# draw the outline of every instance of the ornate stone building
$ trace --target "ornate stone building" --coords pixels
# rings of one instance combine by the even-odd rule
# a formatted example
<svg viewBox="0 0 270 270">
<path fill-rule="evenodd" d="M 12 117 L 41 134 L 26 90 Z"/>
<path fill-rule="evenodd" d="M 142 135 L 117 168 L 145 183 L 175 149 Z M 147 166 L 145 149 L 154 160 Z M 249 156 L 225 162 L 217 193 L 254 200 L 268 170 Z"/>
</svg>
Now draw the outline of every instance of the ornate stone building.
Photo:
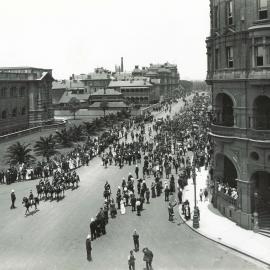
<svg viewBox="0 0 270 270">
<path fill-rule="evenodd" d="M 212 88 L 213 113 L 214 117 L 211 132 L 214 143 L 214 163 L 213 167 L 215 188 L 214 204 L 222 214 L 233 220 L 242 227 L 249 229 L 259 229 L 270 228 L 270 1 L 266 0 L 210 0 L 211 20 L 211 31 L 207 41 L 208 70 L 207 81 Z M 238 191 L 238 197 L 230 194 L 234 187 Z"/>
<path fill-rule="evenodd" d="M 52 108 L 52 95 L 51 91 L 53 78 L 52 77 L 52 70 L 27 67 L 15 67 L 13 68 L 0 68 L 0 135 L 5 134 L 45 123 L 45 122 L 52 121 L 54 116 Z"/>
</svg>

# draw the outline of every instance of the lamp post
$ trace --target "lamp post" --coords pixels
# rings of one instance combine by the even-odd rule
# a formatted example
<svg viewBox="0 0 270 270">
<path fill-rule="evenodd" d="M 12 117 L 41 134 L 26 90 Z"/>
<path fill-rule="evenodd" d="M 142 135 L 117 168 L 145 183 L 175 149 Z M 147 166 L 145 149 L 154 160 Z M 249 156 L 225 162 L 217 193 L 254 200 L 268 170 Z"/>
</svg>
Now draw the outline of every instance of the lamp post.
<svg viewBox="0 0 270 270">
<path fill-rule="evenodd" d="M 192 165 L 192 173 L 194 189 L 194 204 L 193 221 L 193 228 L 197 229 L 198 227 L 199 229 L 199 210 L 197 206 L 197 202 L 196 189 L 196 153 L 194 150 L 194 153 Z"/>
<path fill-rule="evenodd" d="M 254 219 L 254 225 L 253 230 L 254 232 L 258 232 L 259 230 L 258 217 L 257 206 L 258 194 L 256 191 L 254 194 L 254 209 L 255 207 L 254 211 L 255 210 L 253 215 Z"/>
</svg>

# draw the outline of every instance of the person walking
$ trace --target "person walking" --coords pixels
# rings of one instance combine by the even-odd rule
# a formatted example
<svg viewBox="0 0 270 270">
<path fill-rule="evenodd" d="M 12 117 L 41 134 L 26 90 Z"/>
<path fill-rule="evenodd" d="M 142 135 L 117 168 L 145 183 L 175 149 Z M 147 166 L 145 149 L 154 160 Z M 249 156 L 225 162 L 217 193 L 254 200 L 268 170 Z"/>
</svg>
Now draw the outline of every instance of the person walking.
<svg viewBox="0 0 270 270">
<path fill-rule="evenodd" d="M 128 260 L 129 270 L 135 270 L 135 261 L 136 259 L 134 255 L 132 250 L 130 250 L 130 255 L 128 256 Z"/>
<path fill-rule="evenodd" d="M 147 270 L 151 270 L 152 268 L 152 266 L 153 254 L 151 250 L 149 250 L 146 246 L 142 251 L 144 254 L 143 260 L 146 262 L 146 268 Z"/>
<path fill-rule="evenodd" d="M 10 209 L 15 209 L 16 208 L 15 205 L 16 197 L 15 192 L 12 188 L 11 195 L 11 199 L 12 205 L 11 203 Z"/>
<path fill-rule="evenodd" d="M 139 179 L 139 169 L 137 164 L 135 168 L 136 179 Z"/>
<path fill-rule="evenodd" d="M 89 233 L 86 240 L 86 246 L 87 256 L 87 260 L 90 261 L 92 260 L 92 257 L 91 253 L 92 249 L 91 242 L 91 237 Z"/>
<path fill-rule="evenodd" d="M 139 251 L 139 235 L 136 230 L 135 228 L 133 235 L 134 246 L 134 250 L 135 252 Z"/>
</svg>

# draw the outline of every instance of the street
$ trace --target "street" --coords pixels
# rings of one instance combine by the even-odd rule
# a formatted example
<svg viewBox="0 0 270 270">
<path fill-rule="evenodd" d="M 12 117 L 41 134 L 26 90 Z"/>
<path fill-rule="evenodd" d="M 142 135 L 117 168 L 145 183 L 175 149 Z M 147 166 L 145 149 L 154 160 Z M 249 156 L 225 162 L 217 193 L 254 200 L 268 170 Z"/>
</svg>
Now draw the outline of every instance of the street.
<svg viewBox="0 0 270 270">
<path fill-rule="evenodd" d="M 94 158 L 90 163 L 90 167 L 83 167 L 77 170 L 81 181 L 78 189 L 67 191 L 64 199 L 58 202 L 41 201 L 37 212 L 30 216 L 24 217 L 25 208 L 21 205 L 22 197 L 28 195 L 31 188 L 36 193 L 35 185 L 39 182 L 37 180 L 12 184 L 12 186 L 4 185 L 0 186 L 0 209 L 1 213 L 0 232 L 0 269 L 6 270 L 35 269 L 41 270 L 46 269 L 68 270 L 83 269 L 128 269 L 127 259 L 130 250 L 134 248 L 132 235 L 135 228 L 140 236 L 140 251 L 135 253 L 137 269 L 144 269 L 142 248 L 147 247 L 152 250 L 154 255 L 153 264 L 153 269 L 265 269 L 264 265 L 208 240 L 189 229 L 178 216 L 174 223 L 169 222 L 167 205 L 164 201 L 164 193 L 160 198 L 150 199 L 150 205 L 144 204 L 144 210 L 140 217 L 130 211 L 132 207 L 128 207 L 125 215 L 121 215 L 119 211 L 116 219 L 109 219 L 109 223 L 106 227 L 107 234 L 97 239 L 92 242 L 92 263 L 86 260 L 85 240 L 89 230 L 90 218 L 95 216 L 104 201 L 103 197 L 104 185 L 107 179 L 111 186 L 114 199 L 117 187 L 121 185 L 122 177 L 127 178 L 129 171 L 134 175 L 135 165 L 126 165 L 121 169 L 113 165 L 105 169 L 100 158 Z M 10 194 L 11 188 L 15 190 L 17 198 L 15 210 L 10 210 Z M 179 104 L 174 106 L 173 113 L 181 108 Z M 149 187 L 153 178 L 145 179 Z M 142 164 L 140 164 L 140 176 L 142 176 Z"/>
</svg>

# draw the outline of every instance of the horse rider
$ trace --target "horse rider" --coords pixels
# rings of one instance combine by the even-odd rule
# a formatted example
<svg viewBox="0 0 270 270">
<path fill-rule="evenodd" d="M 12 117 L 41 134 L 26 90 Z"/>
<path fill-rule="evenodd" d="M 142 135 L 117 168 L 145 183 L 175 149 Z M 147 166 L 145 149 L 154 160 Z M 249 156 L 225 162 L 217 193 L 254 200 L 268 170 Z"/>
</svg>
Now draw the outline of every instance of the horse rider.
<svg viewBox="0 0 270 270">
<path fill-rule="evenodd" d="M 33 204 L 34 197 L 32 191 L 33 190 L 30 190 L 29 199 L 30 203 Z"/>
</svg>

